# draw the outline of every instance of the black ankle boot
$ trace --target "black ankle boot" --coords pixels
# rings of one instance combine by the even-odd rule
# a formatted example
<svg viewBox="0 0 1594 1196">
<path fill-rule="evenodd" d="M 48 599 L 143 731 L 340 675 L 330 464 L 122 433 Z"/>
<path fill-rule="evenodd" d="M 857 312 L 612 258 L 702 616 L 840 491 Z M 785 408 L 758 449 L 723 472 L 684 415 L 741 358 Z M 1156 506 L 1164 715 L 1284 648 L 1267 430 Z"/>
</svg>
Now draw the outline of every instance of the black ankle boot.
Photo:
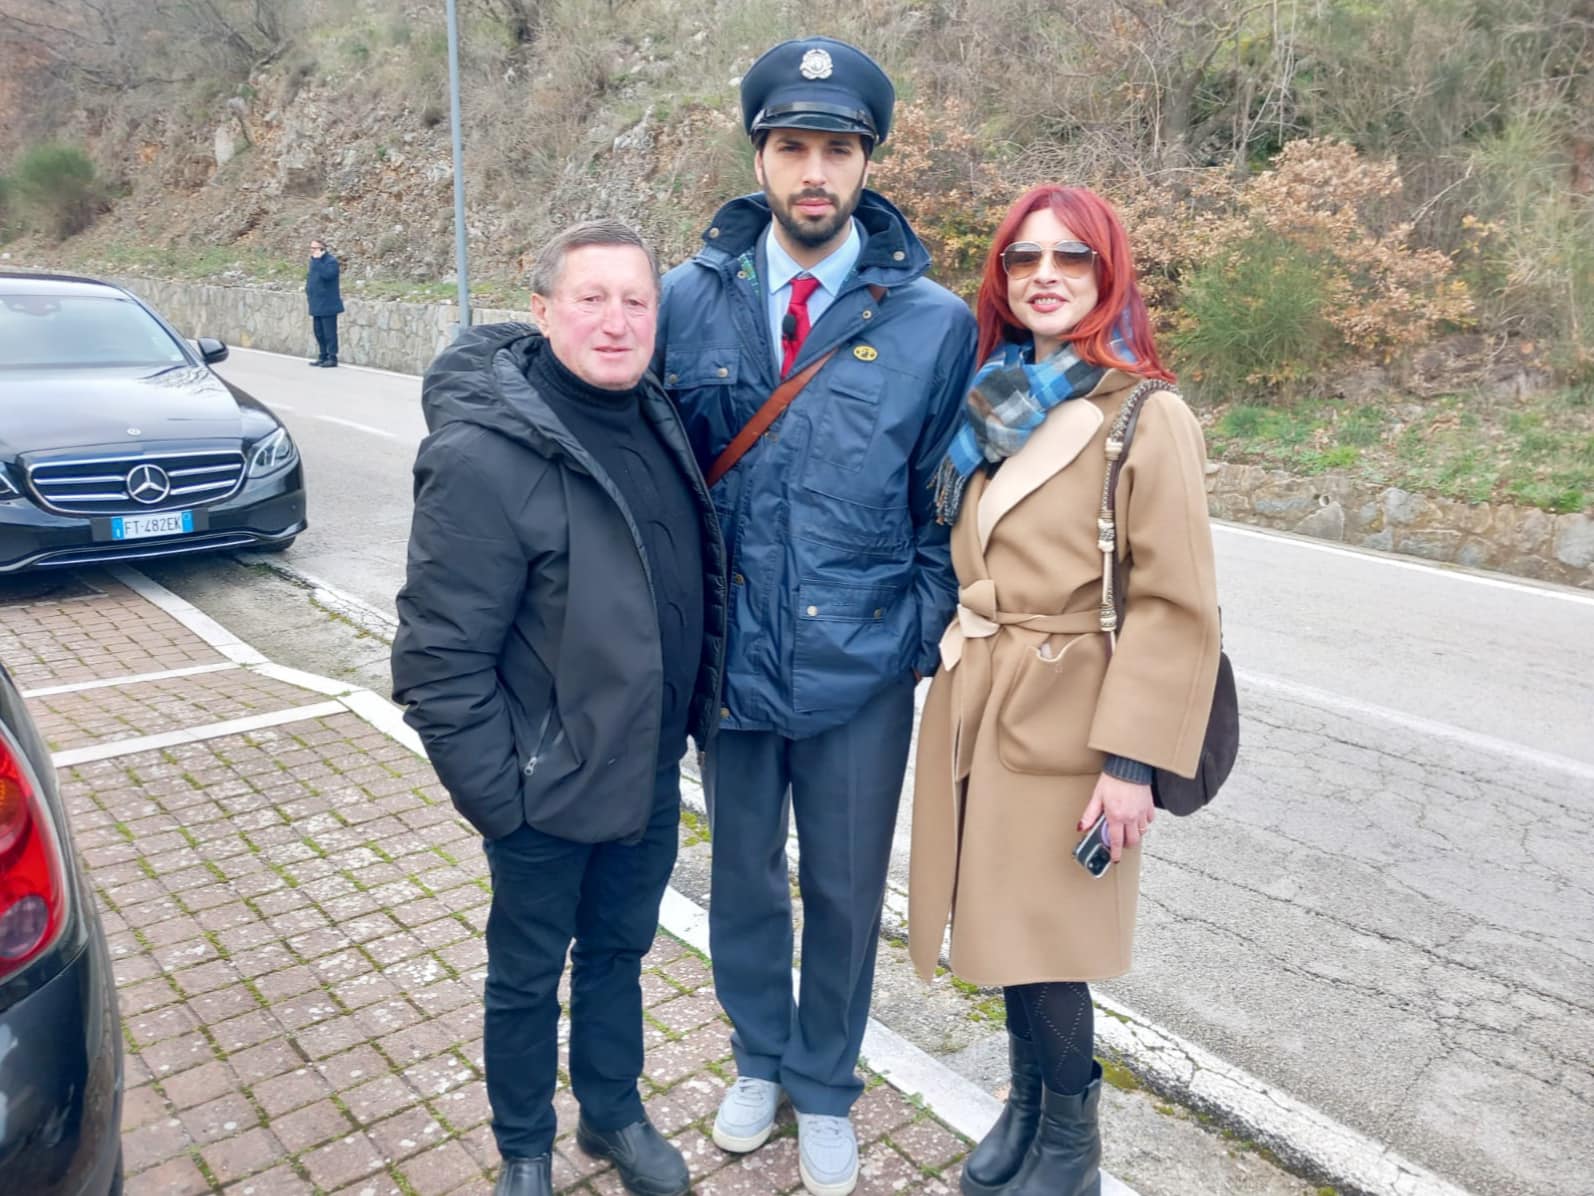
<svg viewBox="0 0 1594 1196">
<path fill-rule="evenodd" d="M 626 1190 L 636 1196 L 685 1196 L 690 1186 L 688 1167 L 680 1151 L 663 1137 L 645 1117 L 632 1125 L 613 1131 L 599 1131 L 579 1119 L 576 1134 L 577 1145 L 588 1155 L 612 1161 Z"/>
<path fill-rule="evenodd" d="M 1041 1122 L 1018 1173 L 1003 1191 L 1004 1196 L 1099 1196 L 1101 1188 L 1100 1169 L 1101 1150 L 1098 1115 L 1102 1071 L 1099 1064 L 1093 1064 L 1093 1079 L 1081 1094 L 1060 1094 L 1043 1087 Z"/>
<path fill-rule="evenodd" d="M 1039 1063 L 1032 1042 L 1009 1034 L 1010 1088 L 1001 1116 L 964 1163 L 960 1187 L 965 1196 L 997 1196 L 1017 1173 L 1034 1138 L 1041 1116 L 1043 1082 Z"/>
<path fill-rule="evenodd" d="M 551 1155 L 545 1154 L 535 1158 L 505 1157 L 494 1190 L 494 1196 L 552 1196 L 551 1165 Z"/>
</svg>

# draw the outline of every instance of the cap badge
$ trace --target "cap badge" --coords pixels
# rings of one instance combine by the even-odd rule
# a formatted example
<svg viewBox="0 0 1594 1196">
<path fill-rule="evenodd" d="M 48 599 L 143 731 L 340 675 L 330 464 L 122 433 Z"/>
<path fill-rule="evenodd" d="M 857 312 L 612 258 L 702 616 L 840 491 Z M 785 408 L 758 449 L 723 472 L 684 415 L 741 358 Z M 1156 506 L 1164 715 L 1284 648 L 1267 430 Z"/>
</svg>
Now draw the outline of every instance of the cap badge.
<svg viewBox="0 0 1594 1196">
<path fill-rule="evenodd" d="M 831 57 L 825 49 L 816 48 L 809 50 L 804 54 L 799 71 L 805 79 L 814 80 L 827 79 L 832 75 L 833 65 Z"/>
</svg>

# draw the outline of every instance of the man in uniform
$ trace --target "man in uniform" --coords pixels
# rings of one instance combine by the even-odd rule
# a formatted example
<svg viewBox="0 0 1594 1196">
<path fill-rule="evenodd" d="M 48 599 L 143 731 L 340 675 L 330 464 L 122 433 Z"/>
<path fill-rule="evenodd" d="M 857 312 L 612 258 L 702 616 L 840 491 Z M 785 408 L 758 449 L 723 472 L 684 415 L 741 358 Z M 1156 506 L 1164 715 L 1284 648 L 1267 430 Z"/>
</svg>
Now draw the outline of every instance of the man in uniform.
<svg viewBox="0 0 1594 1196">
<path fill-rule="evenodd" d="M 777 44 L 751 66 L 740 88 L 761 193 L 733 199 L 716 214 L 699 254 L 666 275 L 654 365 L 679 409 L 709 484 L 729 553 L 731 607 L 720 728 L 704 764 L 713 838 L 711 946 L 717 992 L 731 1022 L 739 1079 L 720 1106 L 712 1136 L 723 1149 L 749 1152 L 768 1139 L 783 1093 L 797 1110 L 802 1181 L 815 1196 L 845 1196 L 856 1184 L 859 1157 L 848 1113 L 862 1086 L 854 1070 L 867 1018 L 891 843 L 913 724 L 915 679 L 936 668 L 938 643 L 956 605 L 947 531 L 934 517 L 933 477 L 957 423 L 974 361 L 975 323 L 963 302 L 925 277 L 929 256 L 897 209 L 864 187 L 873 150 L 889 133 L 895 92 L 881 68 L 858 48 L 821 36 Z M 800 994 L 791 989 L 793 931 L 785 846 L 790 816 L 797 822 L 804 924 Z"/>
</svg>

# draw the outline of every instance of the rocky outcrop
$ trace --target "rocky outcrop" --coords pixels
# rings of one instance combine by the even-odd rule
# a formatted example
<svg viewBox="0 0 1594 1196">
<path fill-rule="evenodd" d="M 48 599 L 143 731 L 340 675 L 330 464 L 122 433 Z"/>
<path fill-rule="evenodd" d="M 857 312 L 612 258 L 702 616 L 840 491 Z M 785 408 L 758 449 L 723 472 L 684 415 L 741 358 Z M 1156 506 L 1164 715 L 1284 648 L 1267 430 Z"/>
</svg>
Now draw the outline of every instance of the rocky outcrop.
<svg viewBox="0 0 1594 1196">
<path fill-rule="evenodd" d="M 1209 507 L 1214 517 L 1260 525 L 1359 547 L 1396 552 L 1438 562 L 1507 572 L 1531 578 L 1594 589 L 1594 516 L 1587 512 L 1554 515 L 1539 509 L 1502 503 L 1468 503 L 1367 483 L 1333 473 L 1306 478 L 1256 466 L 1218 463 L 1208 467 Z"/>
</svg>

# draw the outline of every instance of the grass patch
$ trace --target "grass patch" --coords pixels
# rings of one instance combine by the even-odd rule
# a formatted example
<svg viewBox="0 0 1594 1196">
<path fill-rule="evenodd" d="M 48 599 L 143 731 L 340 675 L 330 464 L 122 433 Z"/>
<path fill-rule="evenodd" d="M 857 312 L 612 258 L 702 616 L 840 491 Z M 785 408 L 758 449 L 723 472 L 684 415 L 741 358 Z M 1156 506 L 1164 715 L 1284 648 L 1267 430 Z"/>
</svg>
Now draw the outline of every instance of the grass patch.
<svg viewBox="0 0 1594 1196">
<path fill-rule="evenodd" d="M 1137 1076 L 1121 1064 L 1109 1059 L 1101 1059 L 1101 1065 L 1105 1082 L 1122 1091 L 1131 1092 L 1140 1090 L 1143 1086 Z"/>
<path fill-rule="evenodd" d="M 1472 503 L 1508 502 L 1562 514 L 1594 508 L 1594 402 L 1579 388 L 1569 388 L 1506 401 L 1478 393 L 1448 395 L 1422 401 L 1381 398 L 1359 403 L 1310 397 L 1269 407 L 1240 403 L 1203 408 L 1209 451 L 1213 459 L 1280 469 L 1300 476 L 1336 471 L 1360 480 Z"/>
<path fill-rule="evenodd" d="M 704 819 L 695 812 L 687 808 L 683 805 L 680 812 L 680 819 L 684 832 L 685 845 L 693 845 L 710 842 L 710 836 L 709 829 Z"/>
</svg>

